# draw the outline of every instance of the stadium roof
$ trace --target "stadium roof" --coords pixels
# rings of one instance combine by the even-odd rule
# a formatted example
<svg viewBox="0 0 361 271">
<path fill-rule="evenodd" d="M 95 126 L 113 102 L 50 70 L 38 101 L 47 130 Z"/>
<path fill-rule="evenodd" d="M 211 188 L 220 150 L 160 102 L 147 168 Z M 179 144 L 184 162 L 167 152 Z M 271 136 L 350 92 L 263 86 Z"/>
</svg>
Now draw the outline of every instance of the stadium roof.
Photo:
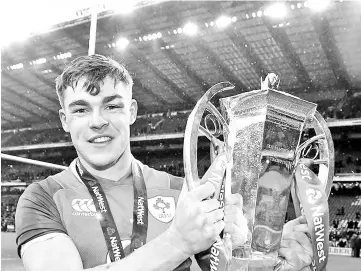
<svg viewBox="0 0 361 271">
<path fill-rule="evenodd" d="M 282 7 L 272 8 L 273 2 L 252 1 L 217 2 L 192 1 L 188 2 L 164 2 L 141 7 L 126 15 L 103 10 L 98 16 L 95 53 L 107 55 L 125 64 L 133 75 L 135 84 L 133 93 L 139 104 L 140 113 L 192 109 L 197 101 L 210 86 L 221 81 L 232 81 L 240 92 L 260 88 L 260 78 L 271 72 L 278 74 L 281 80 L 280 89 L 326 107 L 330 105 L 341 108 L 348 101 L 361 94 L 361 5 L 357 2 L 331 1 L 324 11 L 311 9 L 311 2 L 286 2 L 284 13 Z M 22 42 L 15 43 L 2 48 L 1 111 L 2 130 L 24 128 L 32 126 L 59 124 L 58 115 L 59 107 L 55 90 L 55 80 L 67 63 L 76 57 L 88 54 L 90 19 L 88 9 L 79 12 L 80 18 L 57 25 L 49 33 L 34 35 Z"/>
</svg>

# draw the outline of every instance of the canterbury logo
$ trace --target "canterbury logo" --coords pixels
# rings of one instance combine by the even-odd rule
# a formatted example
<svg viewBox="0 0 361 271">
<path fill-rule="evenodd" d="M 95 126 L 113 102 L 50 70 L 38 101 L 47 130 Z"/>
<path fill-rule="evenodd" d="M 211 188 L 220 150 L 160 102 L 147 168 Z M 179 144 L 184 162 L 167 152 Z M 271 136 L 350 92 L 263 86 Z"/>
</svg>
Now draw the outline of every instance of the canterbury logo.
<svg viewBox="0 0 361 271">
<path fill-rule="evenodd" d="M 72 215 L 85 216 L 95 216 L 96 214 L 96 210 L 92 199 L 75 199 L 71 202 L 73 210 L 77 211 L 75 212 L 73 212 Z"/>
</svg>

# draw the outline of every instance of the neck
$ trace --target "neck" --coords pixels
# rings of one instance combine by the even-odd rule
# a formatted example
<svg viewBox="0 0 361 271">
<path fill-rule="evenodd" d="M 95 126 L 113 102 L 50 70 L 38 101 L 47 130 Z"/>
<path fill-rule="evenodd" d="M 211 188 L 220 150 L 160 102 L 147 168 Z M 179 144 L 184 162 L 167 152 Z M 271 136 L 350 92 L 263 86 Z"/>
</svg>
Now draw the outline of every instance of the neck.
<svg viewBox="0 0 361 271">
<path fill-rule="evenodd" d="M 117 160 L 115 164 L 108 167 L 109 168 L 99 170 L 95 168 L 91 165 L 82 159 L 80 155 L 79 157 L 81 163 L 89 173 L 95 177 L 99 177 L 105 179 L 113 181 L 120 181 L 122 180 L 131 173 L 132 169 L 132 156 L 128 148 L 127 148 L 119 159 L 120 160 Z"/>
</svg>

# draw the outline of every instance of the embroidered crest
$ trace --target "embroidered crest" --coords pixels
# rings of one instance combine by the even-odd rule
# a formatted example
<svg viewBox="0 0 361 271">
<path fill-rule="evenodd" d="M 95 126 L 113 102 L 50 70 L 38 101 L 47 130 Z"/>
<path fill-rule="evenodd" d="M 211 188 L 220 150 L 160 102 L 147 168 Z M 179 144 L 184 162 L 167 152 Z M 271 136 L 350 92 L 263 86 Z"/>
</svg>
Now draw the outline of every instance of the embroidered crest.
<svg viewBox="0 0 361 271">
<path fill-rule="evenodd" d="M 174 197 L 157 196 L 152 198 L 148 199 L 149 212 L 153 215 L 153 217 L 160 221 L 164 223 L 168 223 L 169 222 L 174 218 L 175 210 L 175 202 Z"/>
</svg>

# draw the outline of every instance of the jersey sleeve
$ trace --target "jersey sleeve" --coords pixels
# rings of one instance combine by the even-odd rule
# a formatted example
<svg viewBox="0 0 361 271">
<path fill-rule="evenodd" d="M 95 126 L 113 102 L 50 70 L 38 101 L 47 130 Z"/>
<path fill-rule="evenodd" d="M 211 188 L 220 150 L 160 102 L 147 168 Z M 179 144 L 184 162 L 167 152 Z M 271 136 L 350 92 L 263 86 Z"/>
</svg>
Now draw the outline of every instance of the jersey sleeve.
<svg viewBox="0 0 361 271">
<path fill-rule="evenodd" d="M 15 218 L 16 232 L 16 241 L 18 248 L 18 254 L 21 258 L 20 252 L 22 244 L 23 245 L 27 242 L 33 239 L 49 233 L 56 232 L 66 233 L 66 230 L 62 223 L 60 214 L 51 194 L 39 183 L 33 183 L 23 193 L 18 202 Z"/>
</svg>

